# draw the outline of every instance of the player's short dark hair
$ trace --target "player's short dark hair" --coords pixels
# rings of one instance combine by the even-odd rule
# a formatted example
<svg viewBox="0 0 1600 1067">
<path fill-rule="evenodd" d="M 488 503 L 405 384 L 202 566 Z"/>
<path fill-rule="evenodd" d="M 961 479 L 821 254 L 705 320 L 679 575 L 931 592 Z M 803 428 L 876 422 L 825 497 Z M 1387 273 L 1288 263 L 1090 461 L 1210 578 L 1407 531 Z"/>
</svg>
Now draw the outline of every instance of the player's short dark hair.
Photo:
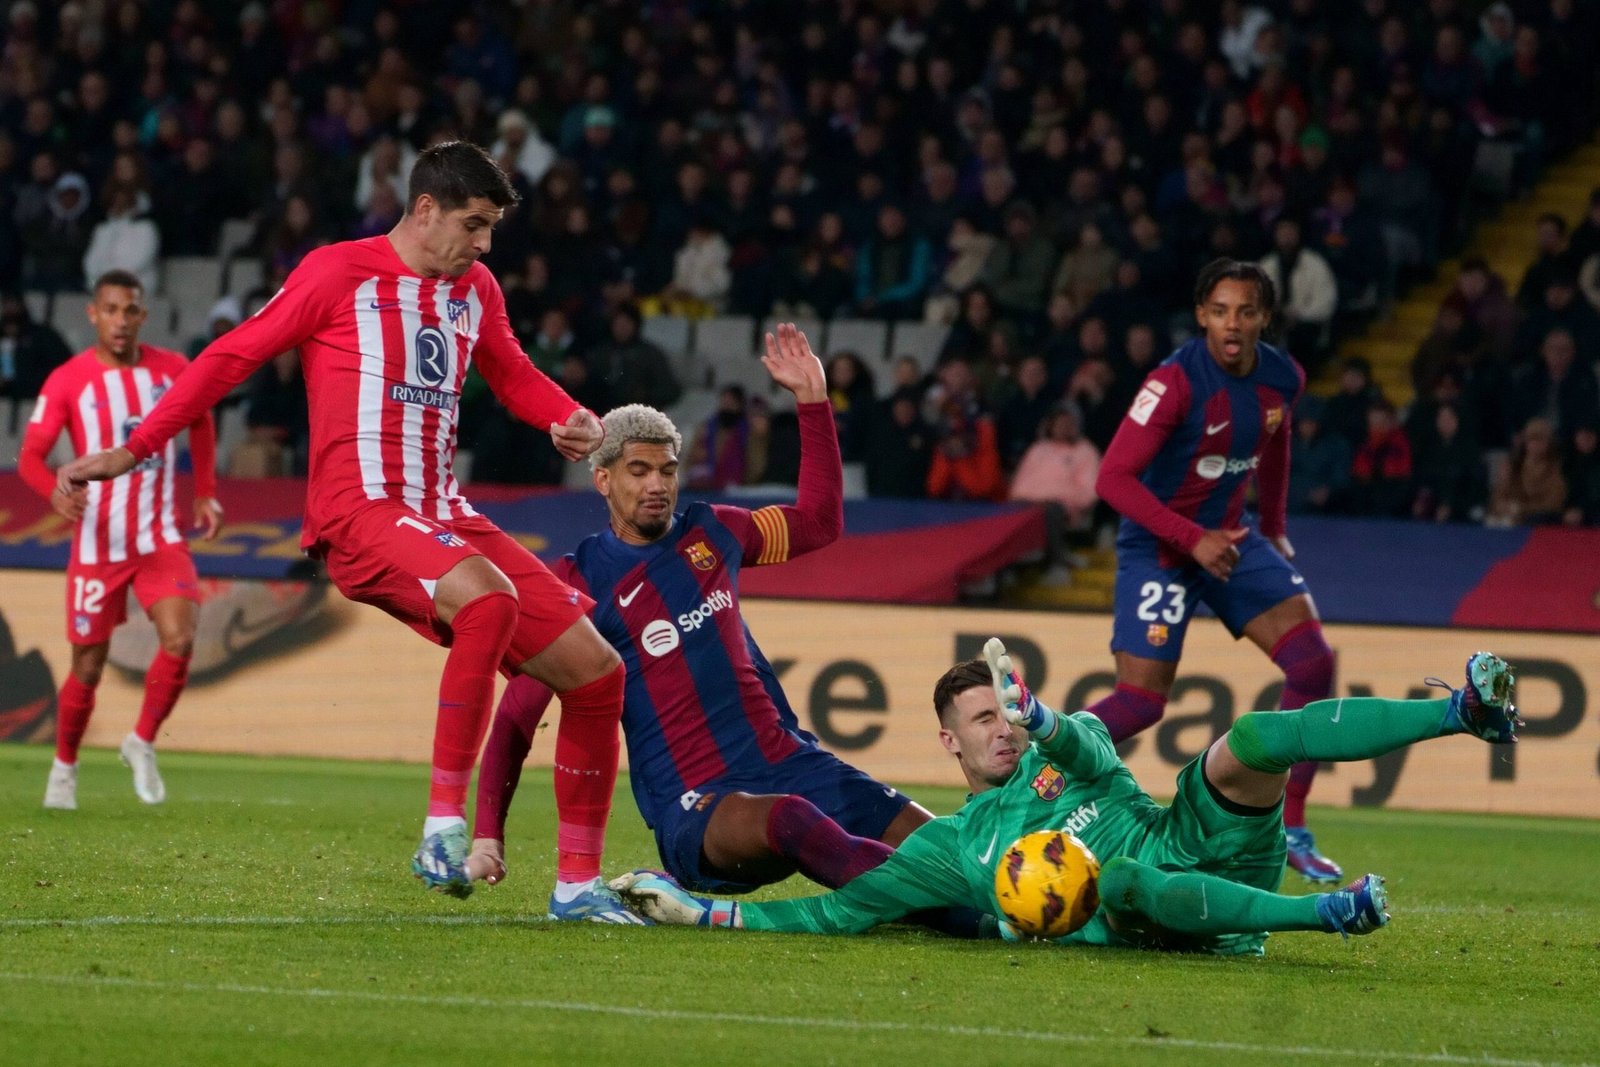
<svg viewBox="0 0 1600 1067">
<path fill-rule="evenodd" d="M 482 197 L 501 208 L 512 207 L 520 199 L 506 174 L 482 147 L 465 141 L 447 141 L 427 148 L 419 155 L 409 178 L 407 212 L 411 210 L 420 196 L 429 194 L 445 211 L 456 210 L 466 206 L 470 199 Z"/>
<path fill-rule="evenodd" d="M 1211 261 L 1200 271 L 1194 291 L 1194 302 L 1197 307 L 1206 303 L 1217 286 L 1224 280 L 1230 280 L 1253 283 L 1256 287 L 1258 298 L 1263 310 L 1270 313 L 1275 309 L 1276 289 L 1271 277 L 1257 264 L 1226 258 L 1219 258 Z"/>
<path fill-rule="evenodd" d="M 118 268 L 106 271 L 96 278 L 91 293 L 97 297 L 101 290 L 106 287 L 123 287 L 136 290 L 143 296 L 144 286 L 138 276 L 127 270 Z"/>
<path fill-rule="evenodd" d="M 993 685 L 987 664 L 982 658 L 975 658 L 956 665 L 945 672 L 935 684 L 933 695 L 933 705 L 936 715 L 943 725 L 946 713 L 954 704 L 955 699 L 962 693 L 975 688 Z"/>
</svg>

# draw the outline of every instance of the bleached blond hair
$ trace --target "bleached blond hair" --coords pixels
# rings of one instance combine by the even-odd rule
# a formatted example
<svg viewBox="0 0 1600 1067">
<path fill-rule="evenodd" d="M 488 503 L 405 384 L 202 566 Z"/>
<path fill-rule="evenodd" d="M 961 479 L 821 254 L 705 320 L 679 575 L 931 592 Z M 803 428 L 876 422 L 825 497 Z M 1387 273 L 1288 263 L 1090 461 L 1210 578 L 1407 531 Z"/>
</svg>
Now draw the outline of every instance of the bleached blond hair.
<svg viewBox="0 0 1600 1067">
<path fill-rule="evenodd" d="M 670 445 L 675 452 L 682 453 L 682 435 L 667 415 L 655 408 L 640 404 L 629 404 L 614 409 L 603 418 L 604 438 L 601 445 L 588 458 L 592 470 L 609 466 L 621 456 L 624 446 L 630 442 Z"/>
</svg>

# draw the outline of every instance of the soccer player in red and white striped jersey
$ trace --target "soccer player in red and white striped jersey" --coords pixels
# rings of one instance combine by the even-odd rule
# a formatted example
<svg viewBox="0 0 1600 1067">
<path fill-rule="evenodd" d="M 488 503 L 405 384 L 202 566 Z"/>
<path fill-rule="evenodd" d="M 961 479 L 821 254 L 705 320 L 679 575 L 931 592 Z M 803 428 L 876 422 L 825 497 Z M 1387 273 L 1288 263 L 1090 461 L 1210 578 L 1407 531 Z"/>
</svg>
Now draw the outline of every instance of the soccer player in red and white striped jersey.
<svg viewBox="0 0 1600 1067">
<path fill-rule="evenodd" d="M 600 421 L 531 365 L 512 333 L 500 287 L 479 259 L 489 249 L 491 229 L 517 197 L 505 176 L 480 147 L 451 141 L 423 152 L 411 174 L 407 213 L 388 235 L 327 246 L 309 253 L 263 310 L 205 349 L 188 375 L 122 447 L 77 461 L 60 472 L 62 490 L 81 494 L 85 481 L 118 475 L 141 461 L 267 359 L 294 346 L 301 350 L 311 421 L 311 453 L 302 547 L 326 561 L 329 577 L 347 597 L 379 607 L 450 650 L 440 685 L 428 813 L 413 869 L 429 888 L 467 895 L 465 794 L 491 710 L 495 670 L 529 673 L 559 693 L 564 708 L 555 754 L 559 876 L 550 911 L 564 918 L 636 922 L 599 879 L 599 862 L 617 766 L 623 675 L 620 659 L 586 619 L 589 599 L 556 579 L 531 554 L 471 508 L 452 474 L 460 391 L 469 366 L 475 364 L 497 396 L 519 419 L 547 430 L 568 460 L 584 457 L 600 444 Z"/>
<path fill-rule="evenodd" d="M 176 445 L 171 439 L 130 471 L 110 481 L 93 485 L 81 499 L 61 490 L 45 459 L 64 429 L 79 457 L 122 445 L 191 364 L 177 352 L 139 343 L 138 334 L 147 314 L 140 280 L 129 272 L 114 269 L 97 279 L 88 311 L 97 342 L 56 369 L 45 382 L 24 436 L 18 472 L 60 515 L 76 524 L 67 576 L 67 637 L 73 648 L 71 669 L 58 697 L 57 747 L 44 802 L 50 808 L 75 809 L 78 748 L 91 716 L 113 629 L 125 618 L 129 587 L 153 621 L 161 644 L 145 677 L 145 696 L 137 725 L 122 743 L 122 759 L 132 768 L 136 794 L 147 804 L 161 803 L 166 793 L 152 750 L 159 728 L 171 712 L 186 683 L 196 624 L 198 589 L 195 567 L 176 519 L 175 479 Z M 188 423 L 195 474 L 194 524 L 210 540 L 220 528 L 221 508 L 215 498 L 215 430 L 208 407 Z"/>
</svg>

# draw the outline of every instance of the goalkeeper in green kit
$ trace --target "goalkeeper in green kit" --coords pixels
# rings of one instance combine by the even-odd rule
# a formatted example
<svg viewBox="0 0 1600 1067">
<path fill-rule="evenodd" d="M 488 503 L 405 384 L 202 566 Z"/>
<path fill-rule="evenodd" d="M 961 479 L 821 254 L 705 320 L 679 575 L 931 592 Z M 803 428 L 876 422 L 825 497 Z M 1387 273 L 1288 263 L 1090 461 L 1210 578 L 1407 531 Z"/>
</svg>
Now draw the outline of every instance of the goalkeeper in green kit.
<svg viewBox="0 0 1600 1067">
<path fill-rule="evenodd" d="M 1057 941 L 1095 945 L 1126 945 L 1230 954 L 1261 954 L 1269 931 L 1321 931 L 1345 935 L 1370 933 L 1389 921 L 1383 878 L 1369 873 L 1336 892 L 1305 896 L 1278 895 L 1286 849 L 1280 812 L 1290 766 L 1303 760 L 1350 761 L 1370 759 L 1407 744 L 1467 732 L 1497 745 L 1516 741 L 1511 669 L 1500 658 L 1480 651 L 1466 661 L 1466 685 L 1436 700 L 1328 699 L 1291 711 L 1251 712 L 1179 773 L 1174 801 L 1164 806 L 1148 796 L 1118 757 L 1103 723 L 1088 712 L 1064 715 L 1041 704 L 1022 683 L 998 639 L 990 639 L 984 657 L 954 666 L 933 690 L 941 743 L 956 758 L 973 793 L 964 808 L 921 826 L 881 865 L 827 894 L 774 902 L 742 903 L 693 896 L 661 874 L 639 870 L 611 882 L 633 908 L 659 922 L 790 932 L 858 933 L 924 908 L 966 906 L 999 916 L 994 890 L 996 864 L 1012 842 L 1033 831 L 1064 828 L 1079 837 L 1101 862 L 1100 907 L 1087 925 Z"/>
</svg>

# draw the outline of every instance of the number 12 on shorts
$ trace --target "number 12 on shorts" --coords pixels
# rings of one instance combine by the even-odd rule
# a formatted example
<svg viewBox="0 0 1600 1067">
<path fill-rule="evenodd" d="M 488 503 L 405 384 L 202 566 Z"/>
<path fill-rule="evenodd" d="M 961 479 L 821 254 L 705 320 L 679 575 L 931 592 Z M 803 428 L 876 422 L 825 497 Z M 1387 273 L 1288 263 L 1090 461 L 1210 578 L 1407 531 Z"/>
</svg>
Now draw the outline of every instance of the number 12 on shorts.
<svg viewBox="0 0 1600 1067">
<path fill-rule="evenodd" d="M 73 610 L 89 614 L 96 614 L 100 612 L 105 594 L 105 586 L 103 580 L 76 576 L 73 580 Z"/>
</svg>

